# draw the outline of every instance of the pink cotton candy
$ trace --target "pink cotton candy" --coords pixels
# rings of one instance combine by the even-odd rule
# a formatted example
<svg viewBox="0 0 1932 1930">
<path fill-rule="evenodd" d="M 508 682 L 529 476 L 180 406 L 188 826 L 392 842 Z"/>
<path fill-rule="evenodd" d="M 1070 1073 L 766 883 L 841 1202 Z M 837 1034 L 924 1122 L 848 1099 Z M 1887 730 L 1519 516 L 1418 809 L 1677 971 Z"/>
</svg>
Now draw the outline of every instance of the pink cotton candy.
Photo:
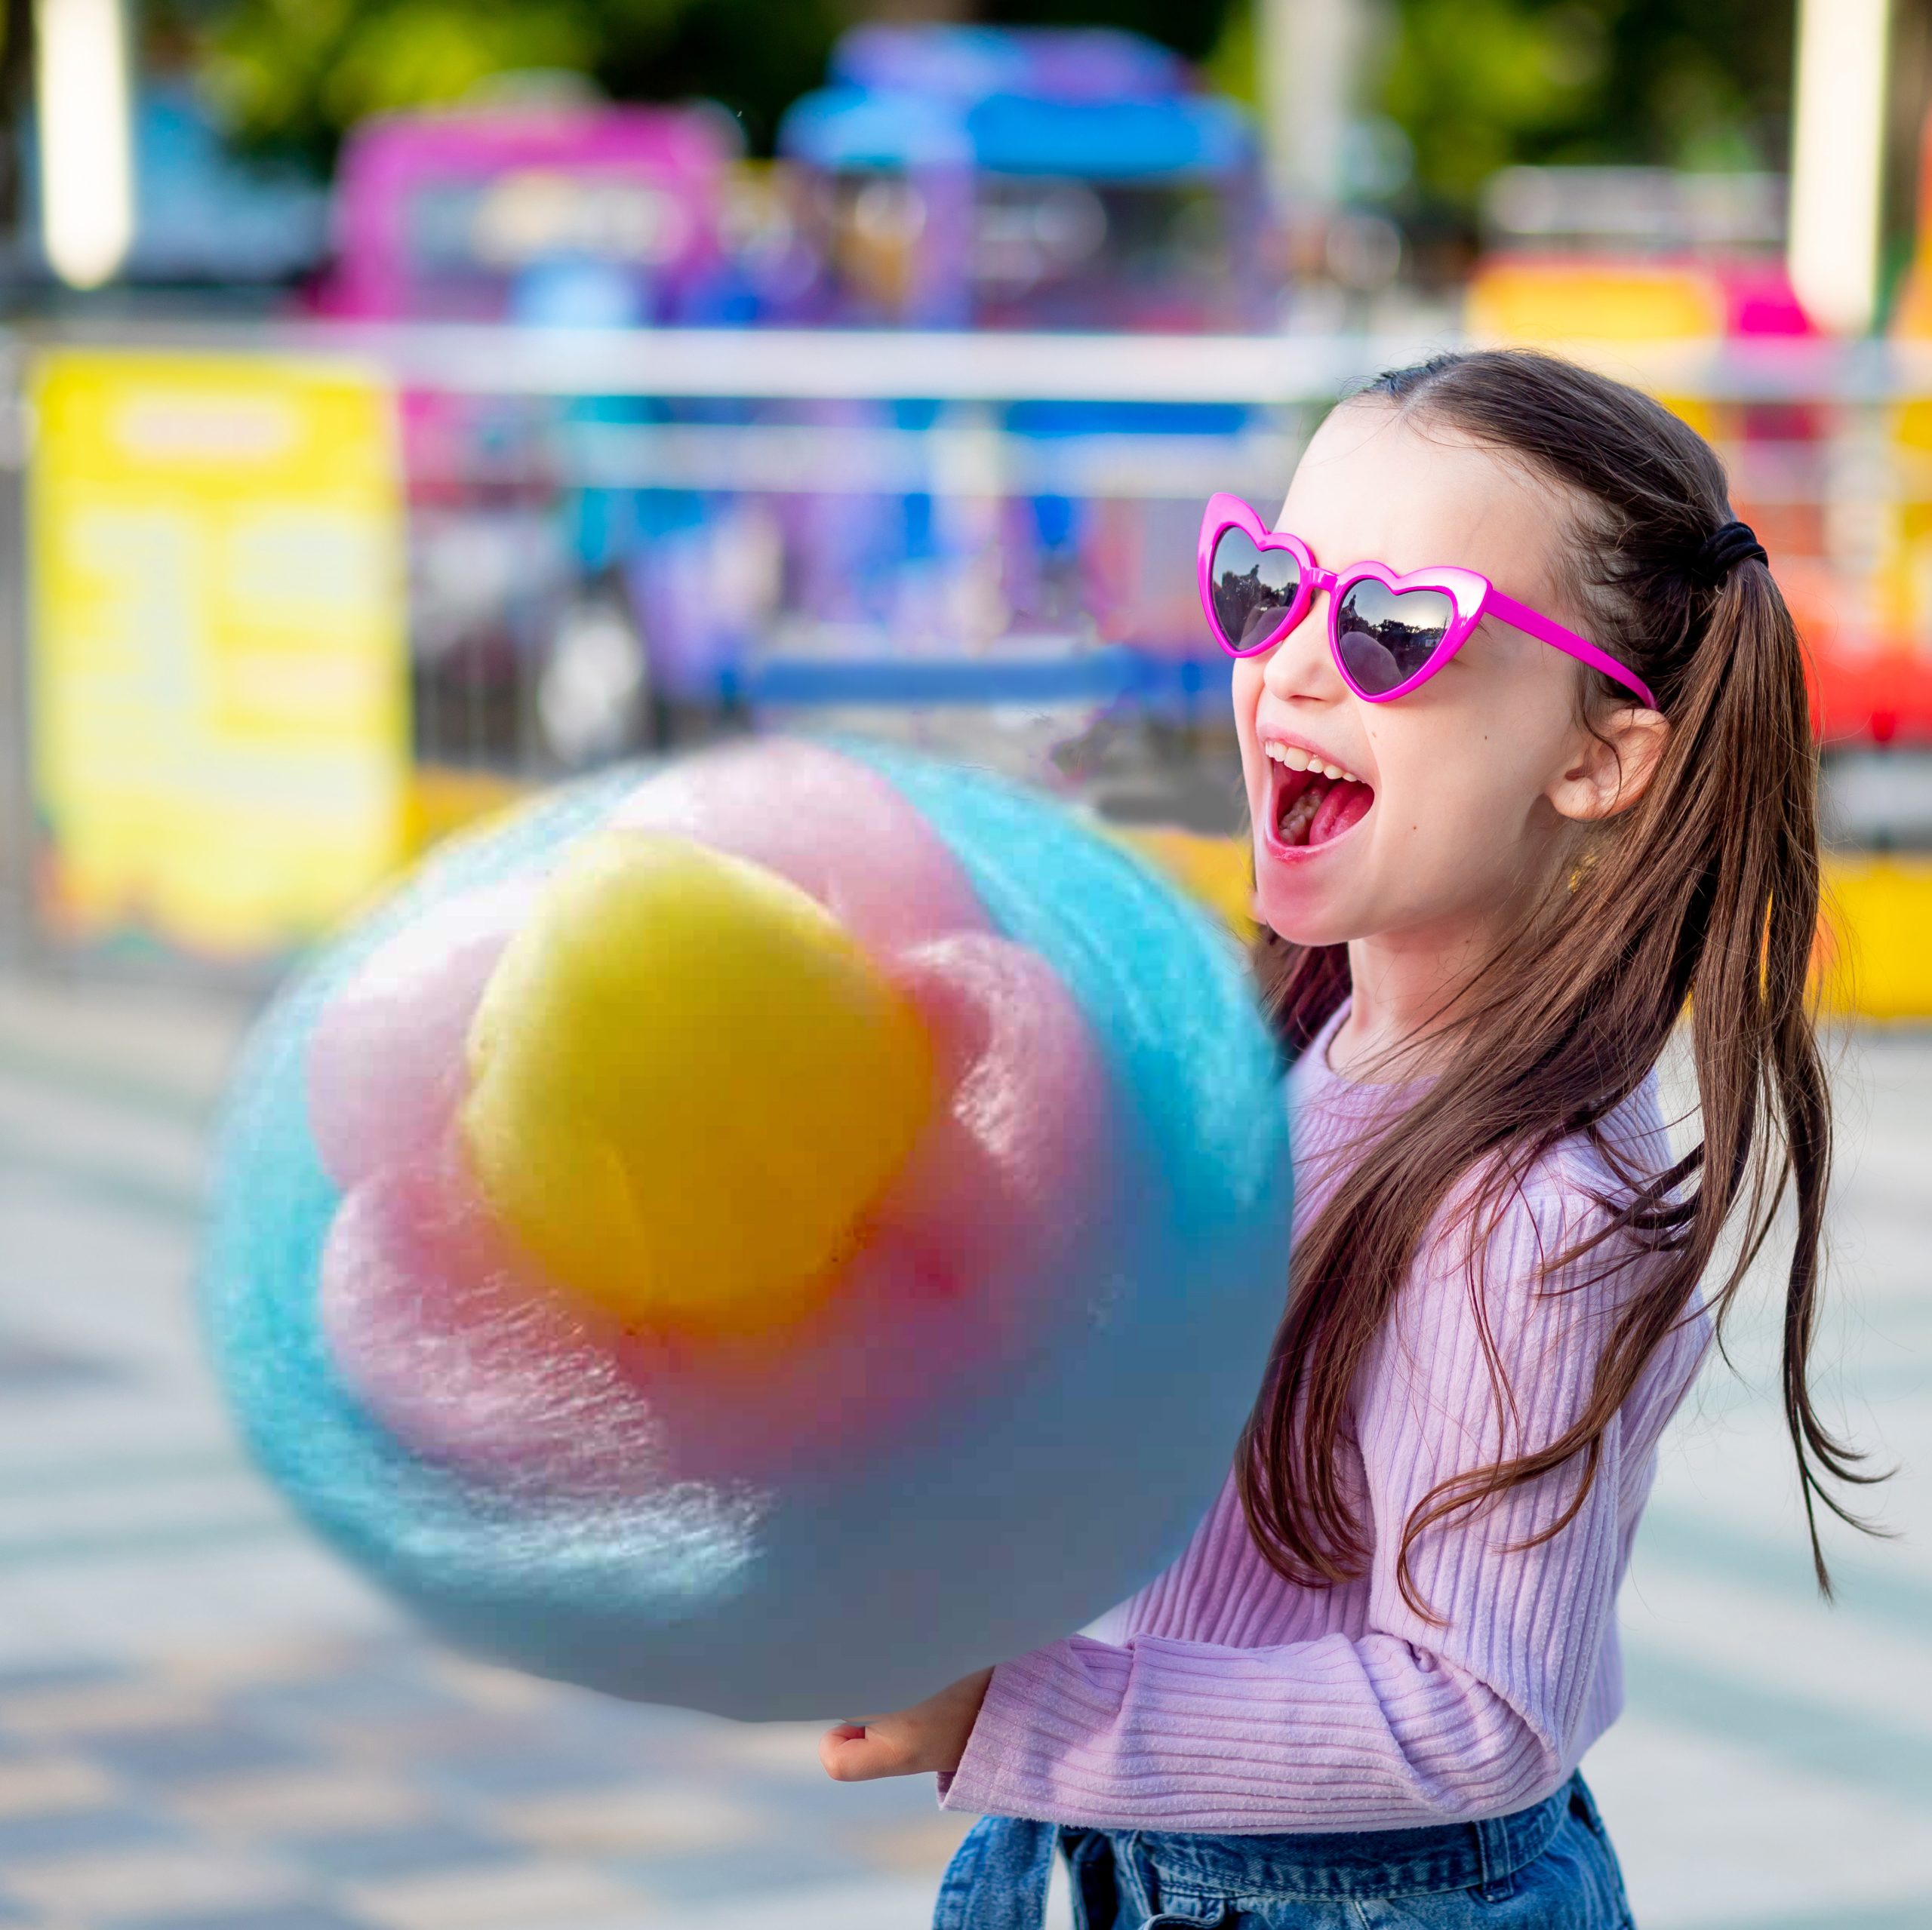
<svg viewBox="0 0 1932 1930">
<path fill-rule="evenodd" d="M 623 1332 L 558 1289 L 496 1224 L 469 1171 L 454 1119 L 465 1087 L 465 1039 L 486 981 L 541 882 L 529 880 L 456 898 L 377 951 L 321 1014 L 308 1060 L 312 1124 L 326 1166 L 347 1193 L 325 1249 L 318 1289 L 324 1335 L 344 1378 L 383 1425 L 420 1454 L 485 1480 L 560 1495 L 644 1494 L 684 1477 L 755 1479 L 888 1437 L 946 1391 L 958 1394 L 1039 1338 L 1108 1171 L 1106 1077 L 1081 1011 L 1054 971 L 1037 955 L 995 935 L 959 863 L 897 791 L 860 765 L 815 745 L 768 742 L 672 768 L 641 784 L 613 813 L 611 825 L 688 836 L 768 866 L 826 904 L 918 1005 L 934 1043 L 939 1102 L 902 1169 L 869 1215 L 857 1249 L 813 1314 L 767 1335 L 737 1339 Z"/>
<path fill-rule="evenodd" d="M 478 1197 L 452 1135 L 419 1153 L 418 1164 L 363 1182 L 343 1202 L 325 1245 L 318 1289 L 321 1330 L 339 1368 L 385 1427 L 419 1453 L 481 1477 L 561 1494 L 642 1492 L 662 1477 L 661 1428 L 643 1391 L 621 1371 L 612 1335 L 534 1274 L 502 1241 Z"/>
<path fill-rule="evenodd" d="M 324 1329 L 340 1371 L 379 1421 L 419 1452 L 482 1478 L 533 1484 L 546 1492 L 623 1495 L 687 1477 L 757 1480 L 890 1436 L 941 1394 L 961 1394 L 1050 1326 L 1054 1289 L 1096 1203 L 1106 1131 L 1106 1077 L 1075 1001 L 1042 960 L 1005 940 L 971 932 L 928 942 L 896 960 L 893 970 L 929 1022 L 946 1100 L 867 1225 L 864 1240 L 823 1308 L 804 1321 L 756 1339 L 697 1342 L 678 1334 L 620 1335 L 562 1295 L 496 1232 L 451 1134 L 417 1147 L 414 1168 L 362 1184 L 343 1205 L 325 1253 L 319 1288 Z"/>
<path fill-rule="evenodd" d="M 811 743 L 769 740 L 669 767 L 640 785 L 613 813 L 613 826 L 684 834 L 768 867 L 827 906 L 856 937 L 879 957 L 943 932 L 989 930 L 988 918 L 959 863 L 905 799 L 884 780 L 851 759 Z"/>
<path fill-rule="evenodd" d="M 933 1037 L 951 1097 L 897 1179 L 879 1215 L 931 1245 L 935 1283 L 950 1281 L 955 1291 L 982 1273 L 1011 1277 L 1057 1259 L 1075 1237 L 1103 1157 L 1106 1077 L 1083 1014 L 1057 975 L 1038 955 L 1001 938 L 964 932 L 918 945 L 894 961 L 894 976 L 917 1003 Z"/>
<path fill-rule="evenodd" d="M 466 1079 L 465 1039 L 483 988 L 512 932 L 527 914 L 540 882 L 528 879 L 473 891 L 450 900 L 385 942 L 325 1005 L 309 1048 L 307 1089 L 310 1126 L 325 1169 L 340 1185 L 408 1169 L 438 1140 L 461 1096 Z"/>
</svg>

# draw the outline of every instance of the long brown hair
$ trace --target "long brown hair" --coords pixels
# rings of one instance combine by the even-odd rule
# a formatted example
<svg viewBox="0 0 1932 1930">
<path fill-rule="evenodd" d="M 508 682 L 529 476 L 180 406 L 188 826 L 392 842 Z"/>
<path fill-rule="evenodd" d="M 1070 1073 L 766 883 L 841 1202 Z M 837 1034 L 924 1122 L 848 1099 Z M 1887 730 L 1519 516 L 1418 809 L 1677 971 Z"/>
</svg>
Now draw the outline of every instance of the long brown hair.
<svg viewBox="0 0 1932 1930">
<path fill-rule="evenodd" d="M 1585 1134 L 1604 1153 L 1618 1186 L 1582 1249 L 1654 1255 L 1611 1325 L 1586 1406 L 1565 1432 L 1430 1491 L 1404 1525 L 1397 1571 L 1404 1599 L 1425 1616 L 1409 1565 L 1416 1539 L 1429 1527 L 1574 1463 L 1580 1476 L 1547 1539 L 1574 1519 L 1598 1474 L 1605 1429 L 1672 1330 L 1694 1317 L 1700 1280 L 1719 1332 L 1786 1194 L 1795 1200 L 1795 1240 L 1785 1290 L 1781 1386 L 1820 1588 L 1830 1593 L 1816 1510 L 1854 1519 L 1825 1483 L 1875 1480 L 1818 1418 L 1806 1375 L 1817 1319 L 1831 1129 L 1829 1100 L 1806 988 L 1820 900 L 1815 759 L 1800 640 L 1767 567 L 1746 560 L 1712 585 L 1697 553 L 1731 515 L 1722 465 L 1695 432 L 1640 392 L 1557 358 L 1523 351 L 1447 354 L 1380 376 L 1362 396 L 1492 449 L 1568 502 L 1564 586 L 1591 636 L 1647 681 L 1672 729 L 1648 788 L 1635 805 L 1589 830 L 1558 905 L 1543 906 L 1466 987 L 1432 1042 L 1441 1074 L 1362 1154 L 1296 1246 L 1287 1309 L 1236 1466 L 1250 1531 L 1273 1567 L 1295 1581 L 1322 1585 L 1364 1573 L 1371 1549 L 1351 1505 L 1341 1453 L 1352 1385 L 1435 1219 L 1466 1182 L 1492 1205 L 1561 1140 Z M 1627 1171 L 1601 1129 L 1654 1068 L 1688 1006 L 1703 1143 L 1660 1173 Z M 1298 1053 L 1349 994 L 1346 948 L 1300 946 L 1263 931 L 1255 963 L 1284 1046 Z M 1592 672 L 1587 703 L 1630 700 Z M 1736 1223 L 1736 1249 L 1713 1268 L 1726 1227 Z"/>
</svg>

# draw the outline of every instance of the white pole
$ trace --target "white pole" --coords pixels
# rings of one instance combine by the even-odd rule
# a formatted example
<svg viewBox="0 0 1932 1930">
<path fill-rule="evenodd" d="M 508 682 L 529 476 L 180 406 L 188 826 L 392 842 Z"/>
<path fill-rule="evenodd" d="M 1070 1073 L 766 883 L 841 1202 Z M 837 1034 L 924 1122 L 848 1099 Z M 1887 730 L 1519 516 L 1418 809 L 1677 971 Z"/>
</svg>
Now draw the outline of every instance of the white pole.
<svg viewBox="0 0 1932 1930">
<path fill-rule="evenodd" d="M 1354 113 L 1356 57 L 1359 41 L 1357 0 L 1257 0 L 1260 87 L 1272 186 L 1279 204 L 1331 207 L 1340 197 L 1342 185 L 1341 162 L 1347 131 Z"/>
<path fill-rule="evenodd" d="M 91 288 L 109 280 L 123 260 L 133 239 L 134 192 L 129 53 L 122 0 L 35 0 L 36 95 L 43 242 L 50 263 L 60 278 L 73 286 Z"/>
<path fill-rule="evenodd" d="M 1793 288 L 1807 310 L 1825 327 L 1847 333 L 1863 333 L 1872 323 L 1877 296 L 1888 48 L 1888 0 L 1799 0 L 1788 261 Z"/>
</svg>

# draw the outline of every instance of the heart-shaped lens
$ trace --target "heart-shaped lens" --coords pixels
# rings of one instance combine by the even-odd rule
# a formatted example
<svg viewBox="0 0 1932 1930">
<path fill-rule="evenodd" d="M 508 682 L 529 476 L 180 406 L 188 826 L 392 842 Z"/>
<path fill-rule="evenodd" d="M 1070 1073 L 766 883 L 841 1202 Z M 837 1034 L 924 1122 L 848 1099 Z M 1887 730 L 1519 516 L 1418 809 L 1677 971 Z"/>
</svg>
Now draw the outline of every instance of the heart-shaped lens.
<svg viewBox="0 0 1932 1930">
<path fill-rule="evenodd" d="M 1373 578 L 1360 579 L 1347 588 L 1335 613 L 1337 645 L 1343 665 L 1357 688 L 1369 696 L 1381 696 L 1400 687 L 1422 669 L 1446 636 L 1455 613 L 1453 598 L 1436 589 L 1395 591 Z"/>
<path fill-rule="evenodd" d="M 1214 621 L 1225 647 L 1239 654 L 1256 649 L 1281 626 L 1294 602 L 1300 581 L 1300 564 L 1291 552 L 1261 549 L 1241 529 L 1231 527 L 1223 531 L 1216 542 L 1211 561 L 1210 583 Z"/>
</svg>

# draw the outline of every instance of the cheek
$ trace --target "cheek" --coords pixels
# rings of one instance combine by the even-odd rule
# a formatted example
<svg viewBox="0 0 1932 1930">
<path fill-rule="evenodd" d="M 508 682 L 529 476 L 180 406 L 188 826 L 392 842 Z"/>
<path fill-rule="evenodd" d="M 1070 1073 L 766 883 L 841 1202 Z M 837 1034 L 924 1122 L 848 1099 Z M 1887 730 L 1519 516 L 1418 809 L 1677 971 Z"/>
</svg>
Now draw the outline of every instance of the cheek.
<svg viewBox="0 0 1932 1930">
<path fill-rule="evenodd" d="M 1535 819 L 1569 712 L 1568 687 L 1539 659 L 1526 666 L 1499 653 L 1481 651 L 1480 636 L 1469 647 L 1470 662 L 1454 665 L 1412 698 L 1384 706 L 1361 706 L 1391 832 L 1461 849 L 1478 865 L 1485 849 L 1516 845 Z"/>
<path fill-rule="evenodd" d="M 1235 659 L 1232 665 L 1232 711 L 1236 722 L 1244 734 L 1251 734 L 1263 684 L 1263 659 L 1252 657 Z"/>
<path fill-rule="evenodd" d="M 1526 833 L 1534 822 L 1540 791 L 1537 776 L 1525 762 L 1500 754 L 1494 740 L 1440 746 L 1430 755 L 1403 760 L 1394 773 L 1383 767 L 1386 785 L 1377 794 L 1385 834 L 1419 860 L 1450 861 L 1454 873 L 1472 879 L 1515 865 Z"/>
<path fill-rule="evenodd" d="M 1254 724 L 1263 690 L 1262 659 L 1237 659 L 1233 666 L 1232 705 L 1244 776 L 1251 790 L 1260 762 Z"/>
</svg>

